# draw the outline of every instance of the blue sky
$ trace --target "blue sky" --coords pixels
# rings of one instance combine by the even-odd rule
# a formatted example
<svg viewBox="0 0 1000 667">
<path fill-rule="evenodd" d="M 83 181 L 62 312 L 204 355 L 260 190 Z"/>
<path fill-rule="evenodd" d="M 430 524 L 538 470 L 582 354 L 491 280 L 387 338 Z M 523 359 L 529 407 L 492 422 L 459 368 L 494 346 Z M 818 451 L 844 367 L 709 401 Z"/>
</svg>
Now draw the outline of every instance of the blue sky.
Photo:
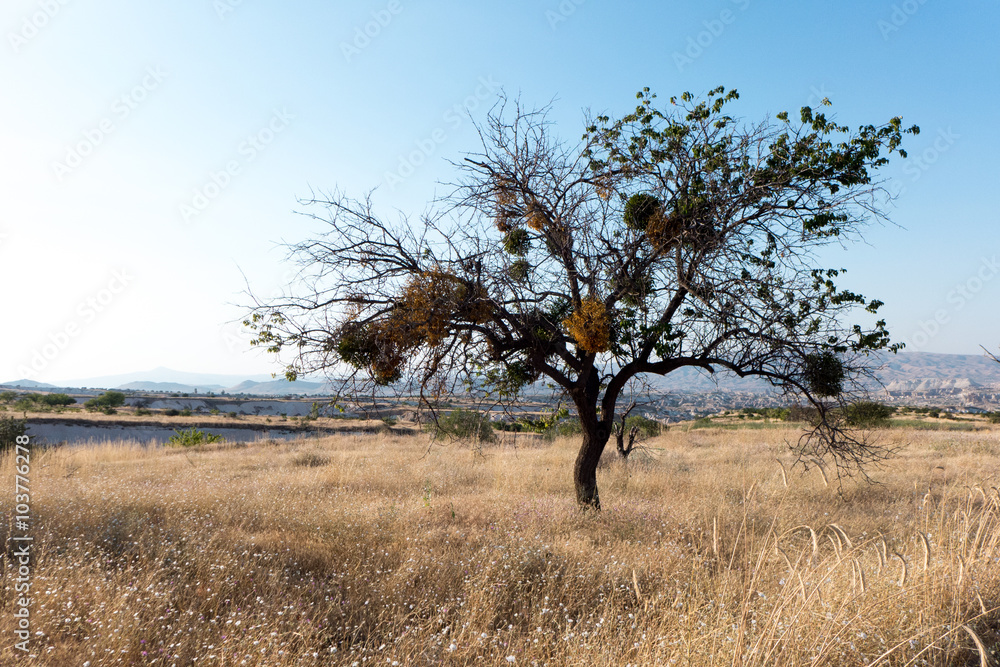
<svg viewBox="0 0 1000 667">
<path fill-rule="evenodd" d="M 154 4 L 107 0 L 5 0 L 0 16 L 0 278 L 3 282 L 0 381 L 24 377 L 50 382 L 164 366 L 198 372 L 256 373 L 280 370 L 268 357 L 251 351 L 238 323 L 246 280 L 263 297 L 275 293 L 289 276 L 280 242 L 301 240 L 318 231 L 296 202 L 314 189 L 360 195 L 374 188 L 379 208 L 418 216 L 453 173 L 446 161 L 476 148 L 472 119 L 481 120 L 500 88 L 533 107 L 551 103 L 551 117 L 566 140 L 579 139 L 585 110 L 620 115 L 632 110 L 637 90 L 649 85 L 663 100 L 686 90 L 700 94 L 720 84 L 741 91 L 736 113 L 752 121 L 830 97 L 837 120 L 852 126 L 884 122 L 896 114 L 923 129 L 908 145 L 911 157 L 885 170 L 899 196 L 889 212 L 895 224 L 871 229 L 866 244 L 829 254 L 828 262 L 848 269 L 845 285 L 887 302 L 883 312 L 895 337 L 922 351 L 968 353 L 1000 346 L 1000 215 L 993 204 L 1000 139 L 992 123 L 998 104 L 1000 6 L 991 0 L 944 3 L 940 0 L 767 3 L 757 0 L 616 3 L 584 0 L 461 3 L 399 0 L 349 3 L 204 0 Z"/>
</svg>

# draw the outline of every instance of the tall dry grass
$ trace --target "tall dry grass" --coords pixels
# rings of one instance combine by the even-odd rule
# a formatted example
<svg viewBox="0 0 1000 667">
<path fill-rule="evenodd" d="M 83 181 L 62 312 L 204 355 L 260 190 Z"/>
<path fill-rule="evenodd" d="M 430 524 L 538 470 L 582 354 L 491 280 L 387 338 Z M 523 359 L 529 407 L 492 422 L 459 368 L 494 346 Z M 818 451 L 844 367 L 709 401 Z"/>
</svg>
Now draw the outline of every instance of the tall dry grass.
<svg viewBox="0 0 1000 667">
<path fill-rule="evenodd" d="M 150 449 L 125 443 L 35 452 L 32 465 L 36 541 L 32 649 L 37 665 L 510 665 L 984 665 L 1000 639 L 1000 493 L 1000 431 L 950 433 L 891 431 L 885 436 L 909 444 L 901 457 L 873 475 L 879 485 L 825 483 L 821 469 L 792 469 L 782 441 L 796 437 L 795 431 L 704 431 L 670 432 L 652 443 L 656 455 L 624 464 L 611 458 L 598 472 L 605 512 L 584 514 L 575 508 L 569 476 L 576 442 L 477 450 L 454 444 L 436 445 L 421 437 L 368 436 L 192 450 Z M 12 580 L 7 567 L 0 604 L 0 664 L 15 664 Z M 13 480 L 13 462 L 8 456 L 0 465 L 1 478 Z M 1 501 L 9 518 L 13 497 L 9 489 Z"/>
</svg>

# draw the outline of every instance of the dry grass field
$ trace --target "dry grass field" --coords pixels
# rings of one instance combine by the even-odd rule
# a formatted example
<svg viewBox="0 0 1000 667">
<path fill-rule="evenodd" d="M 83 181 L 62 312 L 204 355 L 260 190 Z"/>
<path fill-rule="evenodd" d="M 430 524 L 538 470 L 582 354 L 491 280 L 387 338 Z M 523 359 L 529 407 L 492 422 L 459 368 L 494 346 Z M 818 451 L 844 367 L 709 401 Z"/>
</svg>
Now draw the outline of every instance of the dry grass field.
<svg viewBox="0 0 1000 667">
<path fill-rule="evenodd" d="M 907 446 L 902 455 L 873 476 L 877 484 L 825 482 L 821 468 L 792 469 L 784 441 L 796 438 L 796 430 L 674 430 L 649 443 L 653 454 L 624 464 L 611 456 L 599 472 L 604 512 L 583 514 L 575 507 L 570 475 L 577 442 L 568 439 L 549 444 L 522 438 L 516 448 L 432 444 L 425 436 L 369 435 L 277 444 L 213 445 L 198 449 L 144 448 L 126 443 L 34 451 L 32 459 L 32 508 L 37 551 L 33 566 L 32 665 L 155 665 L 986 665 L 1000 636 L 1000 429 L 957 432 L 890 430 L 884 436 Z M 12 567 L 6 563 L 0 609 L 0 665 L 21 664 L 14 638 Z M 8 454 L 2 463 L 5 544 L 10 531 L 14 461 Z"/>
</svg>

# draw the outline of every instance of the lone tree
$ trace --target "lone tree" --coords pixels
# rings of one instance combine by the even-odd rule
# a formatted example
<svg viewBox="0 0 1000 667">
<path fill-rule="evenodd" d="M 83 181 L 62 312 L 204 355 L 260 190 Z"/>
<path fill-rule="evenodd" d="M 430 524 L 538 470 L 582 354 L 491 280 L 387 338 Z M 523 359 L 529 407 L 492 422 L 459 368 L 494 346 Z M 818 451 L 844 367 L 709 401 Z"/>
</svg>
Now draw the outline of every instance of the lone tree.
<svg viewBox="0 0 1000 667">
<path fill-rule="evenodd" d="M 833 457 L 839 471 L 855 471 L 889 453 L 847 427 L 839 409 L 871 374 L 869 351 L 895 349 L 882 319 L 864 327 L 842 321 L 853 308 L 875 313 L 882 303 L 834 285 L 840 271 L 819 265 L 816 249 L 857 238 L 865 226 L 882 218 L 889 194 L 873 176 L 918 128 L 904 129 L 900 117 L 852 131 L 807 106 L 795 122 L 786 114 L 750 125 L 725 112 L 738 94 L 720 87 L 699 100 L 687 92 L 661 110 L 647 88 L 638 94 L 636 111 L 616 120 L 606 116 L 591 118 L 578 145 L 553 139 L 545 114 L 502 99 L 479 129 L 483 148 L 455 165 L 460 174 L 452 192 L 418 221 L 386 219 L 375 212 L 370 196 L 357 201 L 337 193 L 307 200 L 311 216 L 329 226 L 316 238 L 289 247 L 302 271 L 291 296 L 255 305 L 245 323 L 254 331 L 254 343 L 275 352 L 293 351 L 287 374 L 322 371 L 373 391 L 377 386 L 417 387 L 426 402 L 450 390 L 477 393 L 504 405 L 540 379 L 558 386 L 574 404 L 584 434 L 573 474 L 579 504 L 600 509 L 596 469 L 616 422 L 616 409 L 632 382 L 688 367 L 762 378 L 812 406 L 817 417 L 795 445 L 801 455 Z"/>
</svg>

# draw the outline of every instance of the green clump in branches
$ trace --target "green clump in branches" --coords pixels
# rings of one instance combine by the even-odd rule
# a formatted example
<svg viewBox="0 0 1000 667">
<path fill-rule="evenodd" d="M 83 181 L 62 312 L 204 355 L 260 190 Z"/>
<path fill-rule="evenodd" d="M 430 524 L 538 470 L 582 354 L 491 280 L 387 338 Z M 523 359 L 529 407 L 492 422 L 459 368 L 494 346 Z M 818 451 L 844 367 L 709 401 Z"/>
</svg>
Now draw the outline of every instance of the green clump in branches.
<svg viewBox="0 0 1000 667">
<path fill-rule="evenodd" d="M 840 395 L 843 390 L 843 382 L 845 378 L 845 373 L 843 364 L 835 354 L 827 351 L 805 355 L 804 378 L 810 392 L 819 397 L 832 397 Z"/>
<path fill-rule="evenodd" d="M 655 196 L 645 193 L 638 193 L 631 196 L 626 203 L 624 211 L 623 220 L 626 226 L 631 229 L 642 231 L 646 229 L 651 218 L 659 212 L 662 204 Z"/>
<path fill-rule="evenodd" d="M 508 270 L 509 277 L 513 280 L 520 283 L 525 282 L 530 277 L 531 267 L 530 263 L 524 259 L 519 259 L 511 264 Z"/>
<path fill-rule="evenodd" d="M 505 235 L 503 241 L 505 251 L 509 254 L 522 257 L 526 255 L 530 249 L 530 240 L 528 232 L 523 229 L 513 229 Z"/>
</svg>

